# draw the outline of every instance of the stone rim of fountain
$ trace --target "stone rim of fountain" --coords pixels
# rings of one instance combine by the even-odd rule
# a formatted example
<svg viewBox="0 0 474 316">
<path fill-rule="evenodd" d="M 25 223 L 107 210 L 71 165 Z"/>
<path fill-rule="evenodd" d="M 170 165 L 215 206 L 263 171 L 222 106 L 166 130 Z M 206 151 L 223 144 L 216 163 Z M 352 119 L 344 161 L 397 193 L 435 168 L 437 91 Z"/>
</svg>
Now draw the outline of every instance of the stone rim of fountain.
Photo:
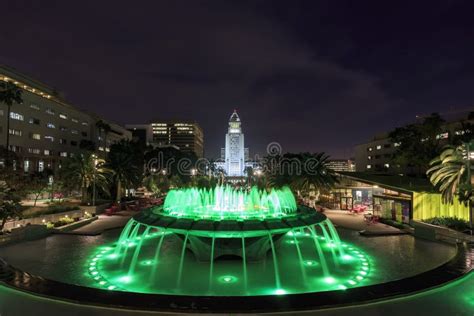
<svg viewBox="0 0 474 316">
<path fill-rule="evenodd" d="M 388 299 L 417 293 L 438 287 L 459 279 L 466 275 L 474 269 L 474 248 L 466 244 L 458 244 L 456 254 L 451 260 L 436 268 L 414 276 L 384 283 L 333 291 L 297 294 L 250 296 L 194 296 L 155 294 L 149 294 L 130 292 L 113 291 L 68 284 L 29 274 L 13 267 L 4 261 L 0 259 L 0 281 L 2 285 L 24 292 L 49 298 L 79 304 L 86 304 L 111 308 L 121 308 L 140 311 L 196 312 L 248 312 L 281 312 L 313 310 L 373 302 L 377 300 Z"/>
<path fill-rule="evenodd" d="M 238 235 L 238 237 L 251 237 L 266 236 L 269 234 L 282 234 L 292 230 L 309 226 L 323 222 L 328 219 L 324 214 L 315 210 L 314 208 L 298 205 L 296 212 L 290 215 L 260 219 L 241 219 L 237 220 L 231 219 L 225 219 L 221 220 L 171 216 L 165 214 L 160 211 L 163 206 L 156 206 L 145 210 L 133 217 L 133 220 L 142 225 L 156 227 L 164 229 L 180 234 L 186 234 L 204 237 L 209 237 L 210 234 L 217 238 L 232 238 Z"/>
</svg>

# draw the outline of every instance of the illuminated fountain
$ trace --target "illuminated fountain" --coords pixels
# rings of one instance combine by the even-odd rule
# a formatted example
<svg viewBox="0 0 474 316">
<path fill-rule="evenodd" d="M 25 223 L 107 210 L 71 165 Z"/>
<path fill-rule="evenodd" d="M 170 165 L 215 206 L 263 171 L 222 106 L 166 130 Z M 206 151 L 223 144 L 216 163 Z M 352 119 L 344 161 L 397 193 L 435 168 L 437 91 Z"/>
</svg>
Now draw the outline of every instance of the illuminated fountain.
<svg viewBox="0 0 474 316">
<path fill-rule="evenodd" d="M 192 188 L 171 190 L 163 205 L 147 209 L 131 219 L 123 230 L 116 244 L 100 248 L 88 264 L 89 273 L 98 286 L 106 289 L 148 293 L 203 296 L 210 295 L 237 296 L 317 292 L 332 290 L 341 290 L 360 285 L 369 273 L 369 260 L 361 251 L 341 241 L 335 228 L 325 215 L 305 206 L 298 206 L 289 188 L 275 189 L 268 192 L 254 188 L 247 190 L 219 186 L 211 190 Z"/>
</svg>

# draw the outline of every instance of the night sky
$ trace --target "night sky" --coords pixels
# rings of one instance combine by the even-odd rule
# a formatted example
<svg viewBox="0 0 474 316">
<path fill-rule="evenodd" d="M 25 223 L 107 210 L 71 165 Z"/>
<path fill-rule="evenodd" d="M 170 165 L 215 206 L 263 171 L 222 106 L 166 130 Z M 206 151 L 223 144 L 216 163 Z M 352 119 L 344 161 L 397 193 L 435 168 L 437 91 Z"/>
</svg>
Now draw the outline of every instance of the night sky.
<svg viewBox="0 0 474 316">
<path fill-rule="evenodd" d="M 252 154 L 265 152 L 266 143 L 278 141 L 285 151 L 326 151 L 335 158 L 345 158 L 353 155 L 353 145 L 367 140 L 376 133 L 413 121 L 416 115 L 472 109 L 474 101 L 474 1 L 241 1 L 75 1 L 14 1 L 1 2 L 0 62 L 56 87 L 71 103 L 120 123 L 141 123 L 156 119 L 192 119 L 200 123 L 205 133 L 206 156 L 217 156 L 224 143 L 227 121 L 233 109 L 237 109 L 242 120 L 247 145 Z"/>
</svg>

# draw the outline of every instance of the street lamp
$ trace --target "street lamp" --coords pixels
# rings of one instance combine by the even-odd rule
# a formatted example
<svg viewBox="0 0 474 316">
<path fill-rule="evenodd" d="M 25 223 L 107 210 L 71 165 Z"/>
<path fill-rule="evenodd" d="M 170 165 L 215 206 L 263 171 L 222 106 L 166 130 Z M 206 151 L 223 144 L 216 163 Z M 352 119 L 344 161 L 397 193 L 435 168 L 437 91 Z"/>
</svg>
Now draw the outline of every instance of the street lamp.
<svg viewBox="0 0 474 316">
<path fill-rule="evenodd" d="M 193 168 L 192 170 L 191 168 L 191 175 L 194 176 L 196 175 L 197 171 L 197 170 Z"/>
<path fill-rule="evenodd" d="M 96 175 L 98 160 L 96 155 L 94 153 L 92 156 L 94 165 L 93 168 L 93 190 L 92 205 L 95 206 L 96 204 Z"/>
</svg>

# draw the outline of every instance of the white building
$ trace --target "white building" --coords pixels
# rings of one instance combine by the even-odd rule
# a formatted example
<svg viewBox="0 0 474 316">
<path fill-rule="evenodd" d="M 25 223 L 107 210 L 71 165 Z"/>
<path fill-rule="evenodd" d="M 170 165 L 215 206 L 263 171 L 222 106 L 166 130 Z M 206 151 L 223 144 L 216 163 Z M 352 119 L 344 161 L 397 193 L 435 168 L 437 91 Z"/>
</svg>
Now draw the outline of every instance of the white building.
<svg viewBox="0 0 474 316">
<path fill-rule="evenodd" d="M 226 134 L 225 143 L 224 169 L 227 175 L 227 176 L 236 177 L 244 176 L 245 162 L 244 134 L 242 132 L 240 119 L 235 109 L 229 120 L 229 124 L 228 133 Z"/>
</svg>

